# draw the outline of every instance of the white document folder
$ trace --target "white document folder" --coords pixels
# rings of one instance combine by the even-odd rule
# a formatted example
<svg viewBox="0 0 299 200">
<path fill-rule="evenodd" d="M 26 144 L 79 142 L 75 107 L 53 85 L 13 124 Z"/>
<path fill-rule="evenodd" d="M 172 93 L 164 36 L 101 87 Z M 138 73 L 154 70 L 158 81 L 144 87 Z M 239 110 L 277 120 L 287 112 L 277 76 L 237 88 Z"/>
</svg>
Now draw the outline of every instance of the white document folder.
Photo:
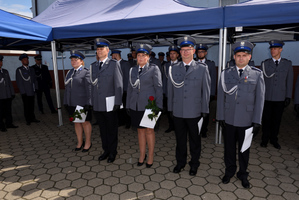
<svg viewBox="0 0 299 200">
<path fill-rule="evenodd" d="M 85 115 L 85 113 L 81 113 L 81 115 L 82 119 L 76 118 L 75 118 L 73 122 L 76 123 L 81 123 L 85 122 L 87 114 L 87 111 Z M 77 109 L 80 114 L 80 110 L 85 108 L 82 107 L 82 106 L 77 105 L 75 111 L 76 111 Z"/>
<path fill-rule="evenodd" d="M 148 115 L 152 113 L 151 109 L 146 109 L 144 113 L 143 117 L 140 123 L 140 126 L 144 127 L 151 128 L 153 129 L 156 123 L 156 122 L 160 116 L 161 114 L 161 112 L 159 112 L 157 117 L 155 121 L 155 119 L 152 120 L 148 118 Z"/>
<path fill-rule="evenodd" d="M 201 130 L 203 122 L 203 118 L 202 116 L 198 123 L 198 128 L 199 132 L 198 135 L 200 135 Z"/>
<path fill-rule="evenodd" d="M 253 132 L 253 127 L 251 127 L 245 130 L 245 135 L 243 143 L 241 150 L 241 153 L 245 152 L 251 145 L 253 136 L 252 130 Z"/>
</svg>

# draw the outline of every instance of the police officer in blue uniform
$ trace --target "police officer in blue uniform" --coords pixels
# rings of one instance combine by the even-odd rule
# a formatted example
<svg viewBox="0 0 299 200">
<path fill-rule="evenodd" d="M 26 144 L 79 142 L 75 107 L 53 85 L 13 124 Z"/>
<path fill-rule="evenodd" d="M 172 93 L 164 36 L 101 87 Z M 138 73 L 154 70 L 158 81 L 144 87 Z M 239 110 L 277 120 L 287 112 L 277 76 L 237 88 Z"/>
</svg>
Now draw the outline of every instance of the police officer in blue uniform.
<svg viewBox="0 0 299 200">
<path fill-rule="evenodd" d="M 285 107 L 289 106 L 292 95 L 293 79 L 293 69 L 291 61 L 281 57 L 282 47 L 283 49 L 284 42 L 277 40 L 273 40 L 269 42 L 271 54 L 272 58 L 267 59 L 261 63 L 261 68 L 263 72 L 266 86 L 265 103 L 262 122 L 263 120 L 262 133 L 263 131 L 261 146 L 266 147 L 269 140 L 272 145 L 277 149 L 282 149 L 278 141 L 278 136 L 282 115 Z"/>
<path fill-rule="evenodd" d="M 110 163 L 114 162 L 117 154 L 118 134 L 118 118 L 117 111 L 119 110 L 122 103 L 123 86 L 123 82 L 122 73 L 119 62 L 113 59 L 108 58 L 110 42 L 103 38 L 95 38 L 95 44 L 97 48 L 97 54 L 99 58 L 99 62 L 96 63 L 96 66 L 91 66 L 90 68 L 92 88 L 92 103 L 95 117 L 99 123 L 101 139 L 102 141 L 103 154 L 99 156 L 98 160 L 101 161 L 107 159 L 107 162 Z M 111 111 L 107 110 L 106 104 L 106 97 L 112 97 L 115 96 L 113 110 Z"/>
<path fill-rule="evenodd" d="M 64 101 L 64 105 L 67 110 L 69 115 L 71 116 L 74 114 L 75 110 L 78 105 L 84 108 L 85 111 L 87 111 L 87 115 L 84 122 L 75 122 L 74 126 L 77 138 L 77 145 L 74 151 L 80 151 L 82 148 L 82 152 L 88 152 L 92 146 L 91 137 L 92 127 L 90 121 L 92 120 L 91 105 L 91 92 L 90 73 L 88 69 L 84 68 L 84 61 L 85 56 L 80 52 L 73 49 L 70 53 L 71 64 L 73 68 L 69 70 L 66 76 L 65 85 Z M 83 136 L 83 131 L 85 135 L 85 141 L 84 143 Z"/>
<path fill-rule="evenodd" d="M 121 58 L 121 51 L 119 50 L 113 49 L 115 50 L 111 50 L 111 55 L 113 60 L 114 59 L 118 61 L 120 65 L 122 71 L 123 79 L 123 93 L 122 100 L 124 108 L 126 107 L 126 101 L 127 91 L 128 85 L 129 73 L 131 66 L 129 62 Z M 119 125 L 125 125 L 125 128 L 130 128 L 130 122 L 131 124 L 130 118 L 125 109 L 120 109 L 119 112 Z"/>
<path fill-rule="evenodd" d="M 11 111 L 12 101 L 15 97 L 15 94 L 13 86 L 10 78 L 9 73 L 7 70 L 2 68 L 3 64 L 3 57 L 4 56 L 0 55 L 0 129 L 2 132 L 6 132 L 8 127 L 9 128 L 19 128 L 13 124 L 12 112 Z M 5 122 L 4 124 L 4 120 L 5 118 Z"/>
<path fill-rule="evenodd" d="M 197 59 L 198 62 L 205 63 L 208 67 L 209 72 L 211 80 L 211 88 L 210 99 L 210 103 L 215 99 L 216 91 L 216 71 L 215 62 L 207 59 L 206 57 L 208 48 L 209 47 L 205 44 L 199 43 L 201 44 L 197 44 L 197 49 L 196 53 Z M 209 113 L 208 115 L 205 119 L 202 126 L 201 133 L 200 133 L 203 138 L 206 138 L 208 129 L 207 129 L 209 122 Z"/>
<path fill-rule="evenodd" d="M 44 93 L 49 107 L 51 111 L 51 113 L 57 113 L 56 109 L 54 107 L 50 92 L 50 88 L 52 87 L 52 79 L 50 73 L 48 69 L 48 66 L 42 64 L 42 56 L 40 55 L 34 56 L 36 64 L 30 67 L 32 67 L 35 71 L 36 77 L 38 84 L 39 88 L 37 91 L 36 89 L 38 107 L 40 112 L 43 114 L 44 114 L 42 99 L 42 94 Z"/>
<path fill-rule="evenodd" d="M 136 59 L 137 55 L 136 52 L 135 47 L 132 47 L 131 50 L 130 57 L 132 57 L 132 59 L 129 59 L 129 53 L 128 55 L 128 59 L 130 60 L 128 60 L 131 66 L 132 67 L 137 65 L 137 59 L 136 61 L 137 57 Z"/>
<path fill-rule="evenodd" d="M 202 117 L 206 117 L 209 112 L 210 84 L 210 78 L 207 66 L 205 64 L 194 61 L 193 56 L 195 53 L 195 48 L 196 42 L 194 38 L 186 36 L 178 40 L 182 61 L 169 67 L 168 90 L 168 110 L 173 113 L 173 117 L 176 139 L 176 156 L 177 164 L 173 170 L 174 173 L 178 173 L 185 167 L 187 160 L 187 135 L 189 136 L 189 140 L 191 159 L 189 162 L 190 168 L 189 175 L 193 176 L 197 175 L 197 171 L 200 164 L 199 160 L 201 153 L 201 136 L 199 135 L 198 122 Z"/>
<path fill-rule="evenodd" d="M 253 126 L 253 132 L 254 136 L 257 134 L 261 123 L 265 90 L 265 86 L 262 71 L 254 67 L 248 65 L 251 55 L 253 44 L 247 41 L 236 42 L 232 47 L 234 52 L 234 58 L 236 62 L 236 65 L 225 69 L 221 74 L 219 82 L 217 97 L 217 119 L 223 131 L 224 143 L 224 150 L 225 172 L 222 182 L 226 184 L 230 182 L 231 177 L 233 177 L 237 169 L 236 160 L 236 144 L 238 141 L 238 150 L 239 170 L 236 176 L 241 180 L 243 188 L 249 188 L 250 186 L 248 179 L 248 174 L 247 170 L 249 158 L 249 149 L 248 149 L 242 153 L 240 151 L 243 144 L 246 129 Z"/>
<path fill-rule="evenodd" d="M 169 73 L 169 67 L 174 65 L 178 63 L 179 51 L 178 47 L 174 45 L 170 46 L 169 46 L 168 50 L 167 54 L 168 53 L 170 57 L 170 61 L 165 63 L 165 64 L 163 67 L 162 79 L 163 81 L 163 93 L 165 96 L 165 101 L 163 101 L 163 103 L 165 102 L 165 105 L 162 105 L 167 109 L 168 125 L 169 123 L 168 128 L 169 129 L 165 130 L 165 133 L 168 133 L 174 130 L 174 124 L 172 116 L 169 114 L 172 114 L 168 111 L 167 102 L 168 95 L 167 92 L 168 83 Z"/>
<path fill-rule="evenodd" d="M 34 112 L 34 102 L 35 92 L 38 88 L 38 83 L 36 79 L 35 72 L 34 68 L 29 68 L 29 62 L 28 55 L 25 53 L 19 56 L 19 58 L 22 64 L 22 66 L 17 68 L 16 71 L 16 82 L 22 96 L 23 105 L 24 109 L 24 115 L 26 120 L 26 124 L 30 126 L 31 122 L 39 123 L 40 121 L 36 119 Z"/>
</svg>

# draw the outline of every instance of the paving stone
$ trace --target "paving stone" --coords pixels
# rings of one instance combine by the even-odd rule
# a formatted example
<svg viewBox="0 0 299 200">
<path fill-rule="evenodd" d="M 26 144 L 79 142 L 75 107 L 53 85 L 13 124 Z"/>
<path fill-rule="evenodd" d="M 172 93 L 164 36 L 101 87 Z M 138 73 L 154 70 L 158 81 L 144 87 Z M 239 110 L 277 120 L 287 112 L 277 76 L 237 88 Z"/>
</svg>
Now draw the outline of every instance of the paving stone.
<svg viewBox="0 0 299 200">
<path fill-rule="evenodd" d="M 99 195 L 94 194 L 90 195 L 84 198 L 84 199 L 91 200 L 101 200 L 102 197 Z"/>
<path fill-rule="evenodd" d="M 63 197 L 65 197 L 74 196 L 76 193 L 76 189 L 74 188 L 68 187 L 64 189 L 59 191 L 59 195 Z"/>
<path fill-rule="evenodd" d="M 22 185 L 21 183 L 13 183 L 6 185 L 3 189 L 4 191 L 11 192 L 16 190 L 20 188 Z"/>
<path fill-rule="evenodd" d="M 56 182 L 54 187 L 61 190 L 62 189 L 70 187 L 71 183 L 71 181 L 67 180 L 61 180 L 57 182 Z"/>
<path fill-rule="evenodd" d="M 168 190 L 164 189 L 160 189 L 156 191 L 155 190 L 154 194 L 156 198 L 161 199 L 166 199 L 172 196 L 171 192 Z"/>
<path fill-rule="evenodd" d="M 217 195 L 219 196 L 221 200 L 233 200 L 238 199 L 236 195 L 234 193 L 226 191 L 222 191 Z"/>
<path fill-rule="evenodd" d="M 77 195 L 84 197 L 88 196 L 89 195 L 93 194 L 94 188 L 93 188 L 89 186 L 85 186 L 83 187 L 78 189 L 77 191 Z"/>
<path fill-rule="evenodd" d="M 22 196 L 23 198 L 23 196 L 25 192 L 20 190 L 15 190 L 15 191 L 8 193 L 7 193 L 3 199 L 11 200 L 14 199 L 20 199 Z M 0 195 L 1 197 L 1 192 Z"/>
<path fill-rule="evenodd" d="M 154 191 L 160 188 L 160 187 L 159 183 L 155 182 L 149 182 L 144 184 L 145 189 L 149 190 L 150 191 Z"/>
<path fill-rule="evenodd" d="M 41 195 L 42 191 L 43 190 L 33 189 L 29 191 L 28 191 L 24 194 L 24 198 L 28 199 L 32 199 Z"/>
<path fill-rule="evenodd" d="M 94 178 L 90 180 L 89 179 L 88 184 L 89 186 L 96 187 L 103 184 L 103 179 L 99 178 Z"/>
<path fill-rule="evenodd" d="M 188 192 L 186 188 L 182 187 L 175 187 L 172 189 L 171 190 L 172 195 L 182 198 L 184 198 L 187 194 L 188 196 Z"/>
<path fill-rule="evenodd" d="M 128 190 L 136 193 L 139 192 L 144 189 L 143 184 L 137 183 L 132 183 L 128 185 Z"/>
<path fill-rule="evenodd" d="M 58 195 L 59 191 L 55 190 L 44 190 L 41 195 L 41 196 L 46 198 L 49 199 L 50 198 Z"/>
<path fill-rule="evenodd" d="M 94 193 L 97 194 L 101 195 L 101 196 L 111 192 L 111 187 L 106 185 L 102 185 L 97 187 L 96 186 Z"/>
<path fill-rule="evenodd" d="M 149 200 L 154 198 L 154 193 L 151 191 L 145 190 L 143 190 L 137 193 L 137 199 L 144 200 Z M 123 196 L 121 194 L 121 200 L 122 198 L 123 197 L 124 197 L 124 200 L 128 200 L 127 199 L 125 195 Z"/>
<path fill-rule="evenodd" d="M 118 184 L 119 182 L 119 178 L 113 177 L 109 177 L 104 179 L 104 184 L 112 186 Z"/>
<path fill-rule="evenodd" d="M 53 187 L 55 183 L 56 182 L 52 181 L 48 180 L 49 181 L 45 181 L 38 184 L 37 188 L 40 189 L 45 190 Z"/>
<path fill-rule="evenodd" d="M 119 195 L 111 193 L 109 194 L 107 194 L 102 197 L 102 200 L 118 200 L 120 198 Z"/>
<path fill-rule="evenodd" d="M 203 195 L 202 194 L 201 199 L 207 199 L 220 200 L 220 198 L 215 194 L 214 194 L 207 193 Z M 187 199 L 186 197 L 185 199 Z"/>
<path fill-rule="evenodd" d="M 234 192 L 234 193 L 238 198 L 239 199 L 249 199 L 253 198 L 253 196 L 250 192 L 250 191 L 243 188 L 243 186 L 239 185 L 241 186 L 239 187 L 243 189 L 236 189 Z"/>
<path fill-rule="evenodd" d="M 266 198 L 269 194 L 264 188 L 252 187 L 250 190 L 251 193 L 256 197 Z M 255 185 L 251 182 L 253 181 L 250 181 L 252 185 Z"/>
<path fill-rule="evenodd" d="M 76 188 L 80 188 L 85 186 L 87 184 L 87 180 L 83 179 L 78 179 L 74 181 L 73 180 L 71 186 Z"/>
<path fill-rule="evenodd" d="M 65 179 L 66 175 L 67 174 L 62 173 L 58 173 L 54 175 L 51 177 L 51 180 L 55 181 L 59 181 Z"/>
<path fill-rule="evenodd" d="M 292 184 L 286 183 L 281 183 L 279 186 L 283 191 L 288 192 L 296 193 L 298 190 L 298 188 Z"/>
</svg>

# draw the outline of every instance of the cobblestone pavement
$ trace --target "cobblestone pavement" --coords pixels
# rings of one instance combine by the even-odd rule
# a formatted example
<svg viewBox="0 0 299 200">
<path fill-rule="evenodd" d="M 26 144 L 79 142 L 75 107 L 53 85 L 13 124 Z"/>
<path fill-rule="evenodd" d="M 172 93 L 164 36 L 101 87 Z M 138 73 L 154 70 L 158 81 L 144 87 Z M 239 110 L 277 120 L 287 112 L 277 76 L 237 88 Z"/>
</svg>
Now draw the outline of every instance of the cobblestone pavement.
<svg viewBox="0 0 299 200">
<path fill-rule="evenodd" d="M 202 139 L 202 154 L 200 160 L 201 164 L 195 177 L 189 176 L 189 165 L 179 174 L 171 173 L 175 165 L 175 139 L 174 132 L 164 133 L 167 128 L 167 122 L 166 115 L 162 116 L 160 129 L 156 134 L 156 141 L 154 163 L 152 168 L 140 167 L 135 166 L 139 156 L 138 149 L 137 132 L 123 127 L 119 127 L 119 137 L 118 154 L 114 163 L 110 164 L 105 161 L 99 162 L 98 157 L 102 152 L 98 126 L 93 126 L 93 146 L 88 153 L 74 152 L 76 141 L 73 125 L 69 122 L 66 114 L 63 109 L 64 126 L 58 127 L 58 115 L 51 114 L 45 101 L 45 115 L 39 114 L 36 107 L 36 116 L 41 122 L 27 126 L 24 119 L 21 98 L 19 94 L 13 102 L 14 123 L 20 127 L 16 129 L 10 129 L 6 132 L 0 132 L 0 199 L 69 199 L 73 200 L 86 199 L 106 200 L 165 199 L 181 199 L 190 200 L 203 199 L 212 200 L 220 199 L 224 200 L 243 199 L 257 200 L 264 199 L 278 200 L 283 199 L 292 200 L 299 199 L 299 151 L 298 120 L 297 122 L 291 105 L 285 111 L 279 137 L 279 141 L 282 147 L 279 151 L 269 144 L 267 148 L 259 147 L 261 132 L 253 141 L 250 157 L 249 172 L 250 189 L 244 189 L 235 175 L 229 184 L 224 185 L 220 182 L 224 172 L 223 149 L 223 144 L 215 144 L 215 122 L 210 119 L 208 138 Z M 211 109 L 211 116 L 215 119 L 215 100 Z"/>
</svg>

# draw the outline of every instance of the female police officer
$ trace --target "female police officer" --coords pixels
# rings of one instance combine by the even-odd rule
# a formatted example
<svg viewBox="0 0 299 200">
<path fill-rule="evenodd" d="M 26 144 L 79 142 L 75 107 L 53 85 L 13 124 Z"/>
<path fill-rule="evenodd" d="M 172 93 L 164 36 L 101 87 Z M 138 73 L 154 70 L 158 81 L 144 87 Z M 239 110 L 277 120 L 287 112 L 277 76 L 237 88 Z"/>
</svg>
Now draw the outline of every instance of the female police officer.
<svg viewBox="0 0 299 200">
<path fill-rule="evenodd" d="M 79 151 L 83 148 L 82 152 L 88 152 L 92 145 L 91 140 L 91 135 L 92 127 L 90 123 L 91 119 L 91 113 L 90 109 L 91 105 L 91 95 L 90 72 L 83 67 L 84 63 L 83 59 L 86 57 L 82 53 L 78 51 L 72 50 L 70 58 L 71 60 L 71 64 L 73 68 L 67 73 L 65 83 L 64 104 L 69 114 L 69 115 L 73 115 L 75 111 L 77 105 L 84 107 L 84 111 L 88 111 L 87 116 L 85 122 L 79 123 L 74 123 L 75 130 L 77 137 L 78 142 L 76 147 L 74 151 Z M 84 144 L 83 137 L 83 130 L 85 134 L 85 142 Z"/>
</svg>

